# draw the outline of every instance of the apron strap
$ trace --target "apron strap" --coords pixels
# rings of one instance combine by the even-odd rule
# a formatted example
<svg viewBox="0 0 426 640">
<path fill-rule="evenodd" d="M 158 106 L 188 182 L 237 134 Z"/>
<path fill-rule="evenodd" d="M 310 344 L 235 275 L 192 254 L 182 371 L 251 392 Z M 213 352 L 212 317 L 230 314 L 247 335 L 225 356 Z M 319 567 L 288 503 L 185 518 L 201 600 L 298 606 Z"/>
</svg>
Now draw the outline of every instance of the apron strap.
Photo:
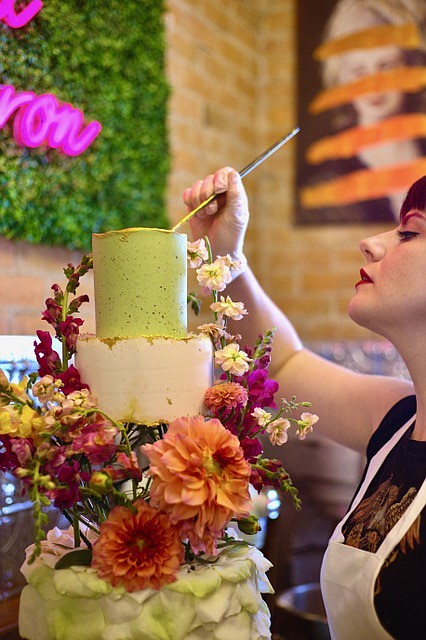
<svg viewBox="0 0 426 640">
<path fill-rule="evenodd" d="M 344 538 L 342 531 L 342 527 L 363 498 L 366 490 L 383 463 L 387 455 L 407 431 L 414 423 L 416 418 L 416 413 L 399 429 L 395 433 L 383 447 L 374 455 L 369 464 L 365 478 L 356 495 L 349 510 L 337 526 L 332 535 L 330 540 L 336 540 L 343 542 Z"/>
</svg>

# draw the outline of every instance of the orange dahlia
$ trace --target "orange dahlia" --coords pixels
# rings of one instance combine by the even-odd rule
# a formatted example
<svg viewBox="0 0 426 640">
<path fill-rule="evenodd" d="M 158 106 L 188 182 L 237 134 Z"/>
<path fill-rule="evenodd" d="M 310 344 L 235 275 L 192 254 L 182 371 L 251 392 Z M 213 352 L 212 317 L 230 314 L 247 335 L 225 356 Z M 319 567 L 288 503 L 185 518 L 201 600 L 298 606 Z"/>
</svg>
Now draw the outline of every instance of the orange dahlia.
<svg viewBox="0 0 426 640">
<path fill-rule="evenodd" d="M 149 588 L 158 589 L 176 579 L 176 574 L 183 560 L 184 551 L 180 536 L 179 530 L 171 524 L 168 515 L 150 507 L 144 500 L 139 499 L 134 504 L 136 511 L 122 506 L 115 507 L 110 513 L 108 518 L 100 527 L 100 535 L 93 547 L 92 567 L 96 569 L 99 577 L 109 582 L 115 587 L 123 585 L 128 592 Z"/>
<path fill-rule="evenodd" d="M 245 405 L 248 400 L 248 392 L 241 384 L 227 381 L 225 382 L 217 383 L 206 391 L 205 402 L 207 408 L 217 412 L 219 410 L 223 408 L 234 408 L 240 405 Z"/>
<path fill-rule="evenodd" d="M 188 539 L 194 552 L 217 553 L 216 540 L 222 536 L 226 524 L 234 517 L 240 518 L 248 515 L 252 506 L 249 494 L 250 465 L 245 459 L 238 438 L 232 434 L 216 419 L 207 420 L 200 416 L 179 418 L 172 422 L 164 438 L 153 444 L 144 445 L 140 448 L 150 461 L 149 474 L 152 478 L 150 504 L 169 514 L 172 523 L 180 526 L 183 539 Z"/>
</svg>

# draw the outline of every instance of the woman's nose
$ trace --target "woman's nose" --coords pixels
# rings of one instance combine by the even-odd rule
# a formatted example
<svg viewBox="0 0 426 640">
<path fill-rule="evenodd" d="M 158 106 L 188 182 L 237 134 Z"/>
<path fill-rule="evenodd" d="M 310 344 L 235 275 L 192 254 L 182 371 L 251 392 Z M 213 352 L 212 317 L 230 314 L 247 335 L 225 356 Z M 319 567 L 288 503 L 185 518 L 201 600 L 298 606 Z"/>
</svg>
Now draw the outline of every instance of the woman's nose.
<svg viewBox="0 0 426 640">
<path fill-rule="evenodd" d="M 381 260 L 384 256 L 386 251 L 385 234 L 381 234 L 379 235 L 375 235 L 362 240 L 359 245 L 361 252 L 364 256 L 368 262 Z"/>
</svg>

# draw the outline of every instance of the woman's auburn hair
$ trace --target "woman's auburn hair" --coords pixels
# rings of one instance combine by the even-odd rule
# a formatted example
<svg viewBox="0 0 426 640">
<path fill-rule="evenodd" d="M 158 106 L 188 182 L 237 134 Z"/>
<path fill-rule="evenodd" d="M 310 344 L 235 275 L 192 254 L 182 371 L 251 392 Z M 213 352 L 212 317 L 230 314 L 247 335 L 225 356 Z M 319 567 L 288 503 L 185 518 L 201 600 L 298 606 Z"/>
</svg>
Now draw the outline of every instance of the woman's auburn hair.
<svg viewBox="0 0 426 640">
<path fill-rule="evenodd" d="M 410 211 L 416 209 L 423 212 L 426 212 L 426 175 L 423 176 L 411 185 L 403 202 L 401 207 L 400 216 L 401 218 L 406 215 Z"/>
</svg>

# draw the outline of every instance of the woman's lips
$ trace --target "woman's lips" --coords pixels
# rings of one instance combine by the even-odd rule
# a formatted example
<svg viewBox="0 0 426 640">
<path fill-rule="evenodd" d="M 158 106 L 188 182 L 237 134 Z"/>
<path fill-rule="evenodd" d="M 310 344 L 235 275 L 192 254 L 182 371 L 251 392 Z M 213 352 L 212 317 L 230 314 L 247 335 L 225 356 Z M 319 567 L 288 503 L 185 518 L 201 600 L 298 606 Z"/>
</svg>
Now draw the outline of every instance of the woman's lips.
<svg viewBox="0 0 426 640">
<path fill-rule="evenodd" d="M 357 282 L 355 286 L 357 287 L 358 286 L 364 284 L 372 283 L 373 282 L 364 269 L 361 269 L 360 272 L 361 280 Z"/>
</svg>

